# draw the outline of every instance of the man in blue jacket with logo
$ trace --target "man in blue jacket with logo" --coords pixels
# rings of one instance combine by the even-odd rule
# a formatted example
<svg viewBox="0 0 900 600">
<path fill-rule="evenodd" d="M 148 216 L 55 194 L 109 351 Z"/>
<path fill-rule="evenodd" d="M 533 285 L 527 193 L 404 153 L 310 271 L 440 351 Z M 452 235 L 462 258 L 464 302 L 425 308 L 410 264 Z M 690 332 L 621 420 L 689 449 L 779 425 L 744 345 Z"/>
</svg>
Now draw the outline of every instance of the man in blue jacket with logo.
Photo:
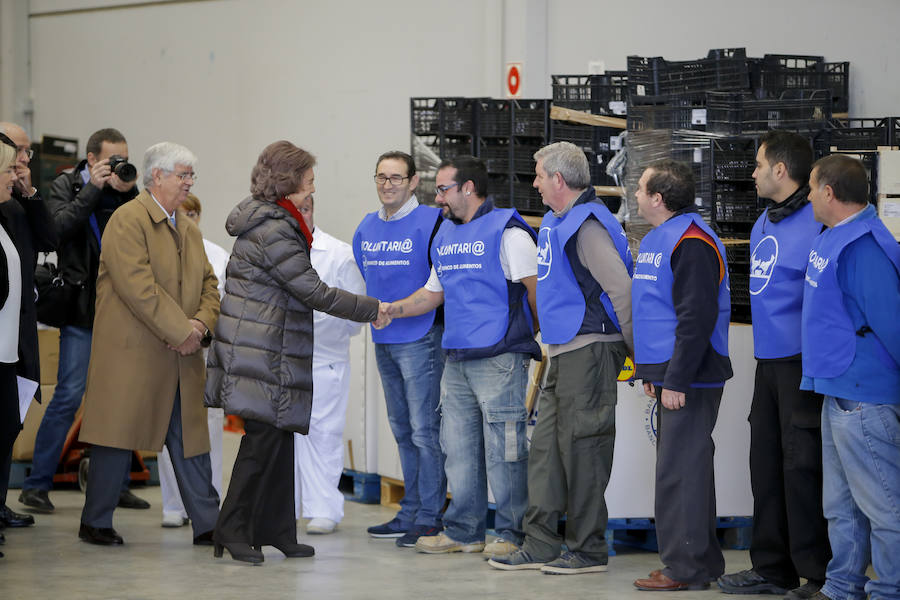
<svg viewBox="0 0 900 600">
<path fill-rule="evenodd" d="M 502 570 L 538 569 L 550 574 L 576 574 L 606 571 L 608 550 L 605 538 L 608 516 L 604 496 L 611 472 L 615 439 L 616 380 L 626 356 L 632 353 L 631 302 L 631 275 L 634 263 L 623 228 L 606 207 L 597 201 L 591 182 L 588 161 L 583 151 L 570 142 L 559 142 L 542 148 L 534 156 L 536 163 L 534 184 L 550 211 L 544 216 L 538 236 L 537 306 L 543 341 L 548 344 L 549 370 L 540 398 L 538 422 L 532 435 L 528 472 L 529 506 L 525 518 L 525 541 L 520 551 L 489 560 L 489 565 Z M 557 531 L 559 519 L 567 516 L 565 539 Z M 568 550 L 561 554 L 563 541 Z"/>
<path fill-rule="evenodd" d="M 727 347 L 731 300 L 723 244 L 696 211 L 693 172 L 688 165 L 667 159 L 650 164 L 640 177 L 636 197 L 640 214 L 655 228 L 642 239 L 633 277 L 632 298 L 636 377 L 643 380 L 644 392 L 658 400 L 658 431 L 655 494 L 655 516 L 660 559 L 664 567 L 633 583 L 639 589 L 649 591 L 675 591 L 704 589 L 724 571 L 725 562 L 716 535 L 716 510 L 712 436 L 725 381 L 733 375 Z"/>
<path fill-rule="evenodd" d="M 792 132 L 772 130 L 761 137 L 753 175 L 759 196 L 774 202 L 756 221 L 750 239 L 751 256 L 750 287 L 756 369 L 754 392 L 749 418 L 751 434 L 750 455 L 751 487 L 754 499 L 753 531 L 750 553 L 752 568 L 720 577 L 717 584 L 726 592 L 739 594 L 756 593 L 787 595 L 788 600 L 803 600 L 818 591 L 825 579 L 825 568 L 831 555 L 827 539 L 827 525 L 822 511 L 821 394 L 798 389 L 802 373 L 800 327 L 804 277 L 810 248 L 823 227 L 814 218 L 807 184 L 814 154 L 807 138 Z M 800 586 L 800 578 L 808 580 Z"/>
<path fill-rule="evenodd" d="M 442 344 L 447 356 L 441 383 L 441 445 L 446 457 L 445 468 L 453 500 L 444 515 L 444 534 L 420 537 L 415 547 L 423 553 L 484 552 L 491 557 L 515 551 L 523 540 L 522 521 L 527 503 L 527 456 L 525 395 L 529 358 L 540 359 L 541 351 L 534 339 L 537 324 L 535 301 L 537 264 L 534 232 L 513 209 L 498 209 L 486 198 L 488 177 L 484 162 L 469 155 L 442 161 L 436 176 L 437 201 L 445 218 L 432 244 L 432 272 L 424 287 L 384 308 L 390 317 L 416 317 L 443 304 L 446 318 Z M 502 537 L 485 547 L 488 482 L 496 502 L 495 530 Z"/>
<path fill-rule="evenodd" d="M 802 389 L 813 390 L 826 396 L 822 411 L 822 442 L 824 475 L 823 504 L 833 556 L 827 567 L 825 584 L 813 599 L 900 599 L 900 391 L 900 247 L 868 203 L 867 175 L 861 161 L 838 153 L 816 161 L 810 176 L 810 199 L 816 220 L 828 227 L 816 240 L 809 254 L 805 280 L 801 326 L 803 363 Z M 878 578 L 871 581 L 865 574 L 870 561 Z"/>
<path fill-rule="evenodd" d="M 401 547 L 412 547 L 421 535 L 436 535 L 441 529 L 441 513 L 446 497 L 446 481 L 439 439 L 440 421 L 438 406 L 444 359 L 440 344 L 443 325 L 441 310 L 430 310 L 417 317 L 398 321 L 382 329 L 372 329 L 376 360 L 383 386 L 388 417 L 398 448 L 405 489 L 398 514 L 389 522 L 369 527 L 368 534 L 375 538 L 397 538 L 395 543 Z M 367 294 L 388 302 L 405 297 L 422 286 L 428 279 L 431 266 L 429 255 L 432 240 L 441 221 L 439 208 L 419 204 L 414 194 L 419 181 L 414 161 L 408 153 L 393 151 L 381 155 L 376 164 L 374 180 L 382 207 L 364 218 L 354 234 L 352 245 L 355 259 L 366 282 Z"/>
</svg>

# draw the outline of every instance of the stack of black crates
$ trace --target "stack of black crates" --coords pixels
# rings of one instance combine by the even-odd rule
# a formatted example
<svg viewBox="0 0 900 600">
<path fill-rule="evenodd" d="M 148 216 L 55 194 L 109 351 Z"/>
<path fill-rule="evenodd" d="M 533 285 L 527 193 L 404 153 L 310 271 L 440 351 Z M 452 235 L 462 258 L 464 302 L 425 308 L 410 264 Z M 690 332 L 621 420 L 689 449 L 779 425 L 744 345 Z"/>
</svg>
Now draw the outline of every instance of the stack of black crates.
<svg viewBox="0 0 900 600">
<path fill-rule="evenodd" d="M 621 71 L 587 75 L 552 75 L 553 105 L 596 115 L 624 118 L 626 114 L 628 91 L 627 72 Z M 622 146 L 622 130 L 612 127 L 596 126 L 551 119 L 550 124 L 550 142 L 567 141 L 580 147 L 588 158 L 592 186 L 617 186 L 618 182 L 606 172 L 606 167 L 615 154 Z M 621 197 L 603 197 L 612 212 L 618 212 Z"/>
<path fill-rule="evenodd" d="M 749 322 L 749 235 L 753 224 L 765 207 L 757 195 L 752 177 L 760 135 L 771 129 L 784 129 L 798 132 L 810 139 L 817 157 L 827 154 L 831 143 L 830 133 L 834 126 L 833 112 L 845 113 L 848 107 L 849 89 L 849 63 L 826 63 L 821 56 L 767 55 L 761 58 L 748 58 L 743 47 L 710 51 L 705 59 L 675 62 L 656 57 L 628 57 L 628 130 L 634 141 L 639 141 L 645 131 L 665 129 L 673 130 L 673 138 L 688 137 L 687 130 L 710 134 L 705 141 L 697 134 L 691 162 L 690 145 L 673 145 L 672 158 L 689 162 L 694 166 L 698 200 L 702 213 L 725 242 L 731 276 L 732 320 Z M 628 188 L 632 194 L 635 182 L 629 173 Z"/>
<path fill-rule="evenodd" d="M 508 100 L 483 98 L 411 98 L 412 141 L 413 155 L 422 180 L 418 197 L 425 202 L 433 202 L 436 167 L 440 160 L 466 154 L 478 156 L 486 163 L 489 176 L 488 193 L 498 207 L 514 207 L 524 214 L 541 214 L 545 212 L 540 196 L 532 186 L 535 164 L 532 155 L 548 141 L 550 100 L 546 99 L 525 100 L 521 99 Z"/>
<path fill-rule="evenodd" d="M 477 99 L 451 97 L 449 98 L 411 98 L 410 103 L 412 147 L 412 154 L 420 178 L 420 182 L 416 192 L 417 197 L 422 203 L 433 204 L 435 195 L 434 180 L 437 165 L 440 159 L 465 154 L 474 154 L 477 143 L 476 114 Z"/>
</svg>

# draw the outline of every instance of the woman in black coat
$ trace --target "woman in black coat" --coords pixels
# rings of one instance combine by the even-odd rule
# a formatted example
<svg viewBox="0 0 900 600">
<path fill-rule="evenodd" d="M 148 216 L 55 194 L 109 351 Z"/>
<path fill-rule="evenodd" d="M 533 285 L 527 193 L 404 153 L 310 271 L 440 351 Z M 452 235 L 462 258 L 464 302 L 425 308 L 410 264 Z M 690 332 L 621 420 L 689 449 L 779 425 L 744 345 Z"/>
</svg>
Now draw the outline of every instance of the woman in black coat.
<svg viewBox="0 0 900 600">
<path fill-rule="evenodd" d="M 246 431 L 233 470 L 230 485 L 214 533 L 216 557 L 227 547 L 233 559 L 256 563 L 264 561 L 259 547 L 271 544 L 290 557 L 313 556 L 313 547 L 297 543 L 294 513 L 293 432 L 308 433 L 312 399 L 313 310 L 360 322 L 375 322 L 380 304 L 377 299 L 326 286 L 311 267 L 309 253 L 312 237 L 297 207 L 314 193 L 314 157 L 287 141 L 278 141 L 265 148 L 251 174 L 251 196 L 240 203 L 227 218 L 226 230 L 236 238 L 226 273 L 225 295 L 209 355 L 205 403 L 244 418 Z"/>
</svg>

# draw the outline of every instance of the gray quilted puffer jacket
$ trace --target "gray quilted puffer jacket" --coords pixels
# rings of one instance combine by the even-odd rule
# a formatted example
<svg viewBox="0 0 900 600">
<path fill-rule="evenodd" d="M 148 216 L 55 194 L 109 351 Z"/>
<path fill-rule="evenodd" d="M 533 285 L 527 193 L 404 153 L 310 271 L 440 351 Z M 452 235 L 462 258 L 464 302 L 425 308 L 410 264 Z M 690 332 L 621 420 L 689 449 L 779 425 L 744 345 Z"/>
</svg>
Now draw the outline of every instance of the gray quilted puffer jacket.
<svg viewBox="0 0 900 600">
<path fill-rule="evenodd" d="M 360 322 L 373 321 L 377 316 L 379 300 L 330 287 L 322 282 L 311 265 L 307 243 L 296 220 L 289 212 L 275 204 L 249 197 L 234 208 L 225 223 L 229 235 L 237 236 L 227 268 L 225 293 L 208 358 L 208 372 L 205 393 L 205 406 L 224 408 L 226 413 L 265 423 L 281 429 L 307 434 L 309 426 L 312 398 L 313 310 Z"/>
</svg>

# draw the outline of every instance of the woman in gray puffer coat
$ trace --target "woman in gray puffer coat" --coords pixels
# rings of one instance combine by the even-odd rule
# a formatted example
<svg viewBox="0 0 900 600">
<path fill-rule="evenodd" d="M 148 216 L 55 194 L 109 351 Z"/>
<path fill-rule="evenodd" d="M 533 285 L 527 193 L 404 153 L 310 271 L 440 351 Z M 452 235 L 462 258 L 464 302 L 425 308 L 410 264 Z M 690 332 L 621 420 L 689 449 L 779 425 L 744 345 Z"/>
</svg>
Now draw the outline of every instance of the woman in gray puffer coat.
<svg viewBox="0 0 900 600">
<path fill-rule="evenodd" d="M 251 174 L 251 196 L 236 206 L 227 219 L 226 230 L 236 238 L 228 265 L 224 299 L 209 354 L 205 405 L 225 408 L 225 413 L 243 416 L 246 430 L 235 462 L 228 491 L 214 532 L 215 556 L 220 557 L 225 546 L 235 560 L 262 563 L 261 545 L 272 545 L 291 557 L 313 556 L 312 547 L 297 543 L 294 513 L 293 432 L 308 433 L 312 399 L 313 310 L 360 322 L 376 321 L 380 304 L 377 299 L 326 286 L 311 266 L 309 253 L 312 237 L 297 207 L 314 193 L 314 156 L 288 142 L 278 141 L 265 148 Z"/>
</svg>

